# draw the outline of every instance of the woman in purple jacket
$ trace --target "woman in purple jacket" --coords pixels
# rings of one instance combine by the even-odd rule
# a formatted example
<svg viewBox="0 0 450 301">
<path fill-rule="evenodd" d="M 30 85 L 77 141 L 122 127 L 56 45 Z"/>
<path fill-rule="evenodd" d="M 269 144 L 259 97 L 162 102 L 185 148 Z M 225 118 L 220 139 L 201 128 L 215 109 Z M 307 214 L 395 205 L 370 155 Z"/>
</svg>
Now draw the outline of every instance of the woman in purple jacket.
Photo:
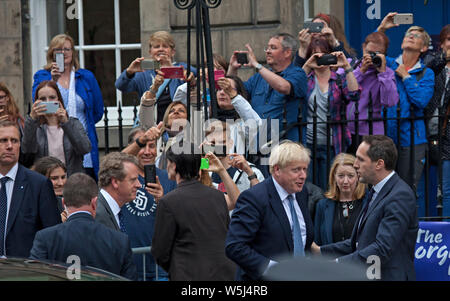
<svg viewBox="0 0 450 301">
<path fill-rule="evenodd" d="M 399 99 L 396 83 L 394 71 L 386 66 L 386 60 L 385 55 L 389 45 L 389 39 L 383 32 L 373 32 L 367 36 L 362 46 L 363 54 L 361 65 L 355 69 L 354 74 L 362 90 L 359 101 L 351 101 L 347 106 L 347 112 L 348 128 L 352 136 L 352 143 L 346 152 L 355 154 L 356 150 L 364 135 L 385 134 L 382 118 L 382 113 L 383 107 L 391 107 L 397 104 Z M 372 121 L 368 120 L 370 108 L 372 111 Z M 356 119 L 360 120 L 356 130 Z M 372 126 L 372 131 L 369 130 Z M 370 100 L 372 103 L 370 107 Z"/>
</svg>

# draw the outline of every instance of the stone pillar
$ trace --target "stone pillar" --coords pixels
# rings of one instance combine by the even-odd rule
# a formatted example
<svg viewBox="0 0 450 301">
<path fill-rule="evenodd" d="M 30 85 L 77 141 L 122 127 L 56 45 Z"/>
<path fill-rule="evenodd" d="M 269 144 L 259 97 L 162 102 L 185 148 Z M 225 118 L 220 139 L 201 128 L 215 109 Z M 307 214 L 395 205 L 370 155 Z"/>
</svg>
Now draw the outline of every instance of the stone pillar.
<svg viewBox="0 0 450 301">
<path fill-rule="evenodd" d="M 13 95 L 23 115 L 24 112 L 23 107 L 24 103 L 23 82 L 23 70 L 22 47 L 22 29 L 21 0 L 1 0 L 0 4 L 0 81 L 5 83 Z"/>
</svg>

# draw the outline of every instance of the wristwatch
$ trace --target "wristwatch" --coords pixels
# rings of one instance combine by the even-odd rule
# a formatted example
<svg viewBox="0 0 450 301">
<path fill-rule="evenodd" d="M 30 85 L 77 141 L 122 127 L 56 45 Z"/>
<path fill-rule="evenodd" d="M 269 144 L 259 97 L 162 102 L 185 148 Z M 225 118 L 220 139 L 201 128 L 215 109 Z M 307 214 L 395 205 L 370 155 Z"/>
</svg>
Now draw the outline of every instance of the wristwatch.
<svg viewBox="0 0 450 301">
<path fill-rule="evenodd" d="M 263 67 L 259 62 L 255 67 L 256 71 L 259 72 L 262 68 Z"/>
<path fill-rule="evenodd" d="M 142 148 L 146 146 L 146 143 L 141 143 L 139 140 L 139 138 L 137 138 L 136 137 L 135 142 L 140 148 Z"/>
<path fill-rule="evenodd" d="M 254 172 L 252 175 L 248 176 L 248 180 L 250 181 L 254 179 L 257 179 L 257 176 Z"/>
</svg>

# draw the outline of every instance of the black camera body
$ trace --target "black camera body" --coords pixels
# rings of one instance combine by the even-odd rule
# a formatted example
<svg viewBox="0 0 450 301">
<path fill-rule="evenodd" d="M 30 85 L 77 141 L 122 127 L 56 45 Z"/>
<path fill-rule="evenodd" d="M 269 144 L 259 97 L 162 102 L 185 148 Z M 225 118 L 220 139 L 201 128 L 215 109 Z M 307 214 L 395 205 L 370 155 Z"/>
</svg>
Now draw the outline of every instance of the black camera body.
<svg viewBox="0 0 450 301">
<path fill-rule="evenodd" d="M 325 65 L 333 65 L 337 64 L 337 57 L 331 54 L 325 54 L 320 57 L 317 57 L 316 61 L 318 66 Z"/>
<path fill-rule="evenodd" d="M 382 60 L 380 56 L 378 56 L 376 52 L 371 52 L 368 54 L 370 54 L 372 62 L 373 65 L 377 68 L 381 67 L 382 63 Z"/>
</svg>

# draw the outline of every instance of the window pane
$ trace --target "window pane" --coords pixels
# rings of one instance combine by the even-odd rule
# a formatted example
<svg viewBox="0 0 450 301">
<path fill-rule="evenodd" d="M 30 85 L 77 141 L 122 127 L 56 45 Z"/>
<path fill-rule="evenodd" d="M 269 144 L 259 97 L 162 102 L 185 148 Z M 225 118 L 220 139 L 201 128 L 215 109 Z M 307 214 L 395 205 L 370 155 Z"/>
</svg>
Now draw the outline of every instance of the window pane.
<svg viewBox="0 0 450 301">
<path fill-rule="evenodd" d="M 99 84 L 102 94 L 105 106 L 116 106 L 116 90 L 114 85 L 115 83 L 115 55 L 113 50 L 101 50 L 97 51 L 85 51 L 85 68 L 93 72 Z"/>
<path fill-rule="evenodd" d="M 121 44 L 128 43 L 132 44 L 136 43 L 140 43 L 140 17 L 139 0 L 129 0 L 125 1 L 120 1 L 120 13 L 121 35 Z"/>
<path fill-rule="evenodd" d="M 114 23 L 114 0 L 83 0 L 84 30 L 84 45 L 105 44 L 115 44 Z"/>
</svg>

